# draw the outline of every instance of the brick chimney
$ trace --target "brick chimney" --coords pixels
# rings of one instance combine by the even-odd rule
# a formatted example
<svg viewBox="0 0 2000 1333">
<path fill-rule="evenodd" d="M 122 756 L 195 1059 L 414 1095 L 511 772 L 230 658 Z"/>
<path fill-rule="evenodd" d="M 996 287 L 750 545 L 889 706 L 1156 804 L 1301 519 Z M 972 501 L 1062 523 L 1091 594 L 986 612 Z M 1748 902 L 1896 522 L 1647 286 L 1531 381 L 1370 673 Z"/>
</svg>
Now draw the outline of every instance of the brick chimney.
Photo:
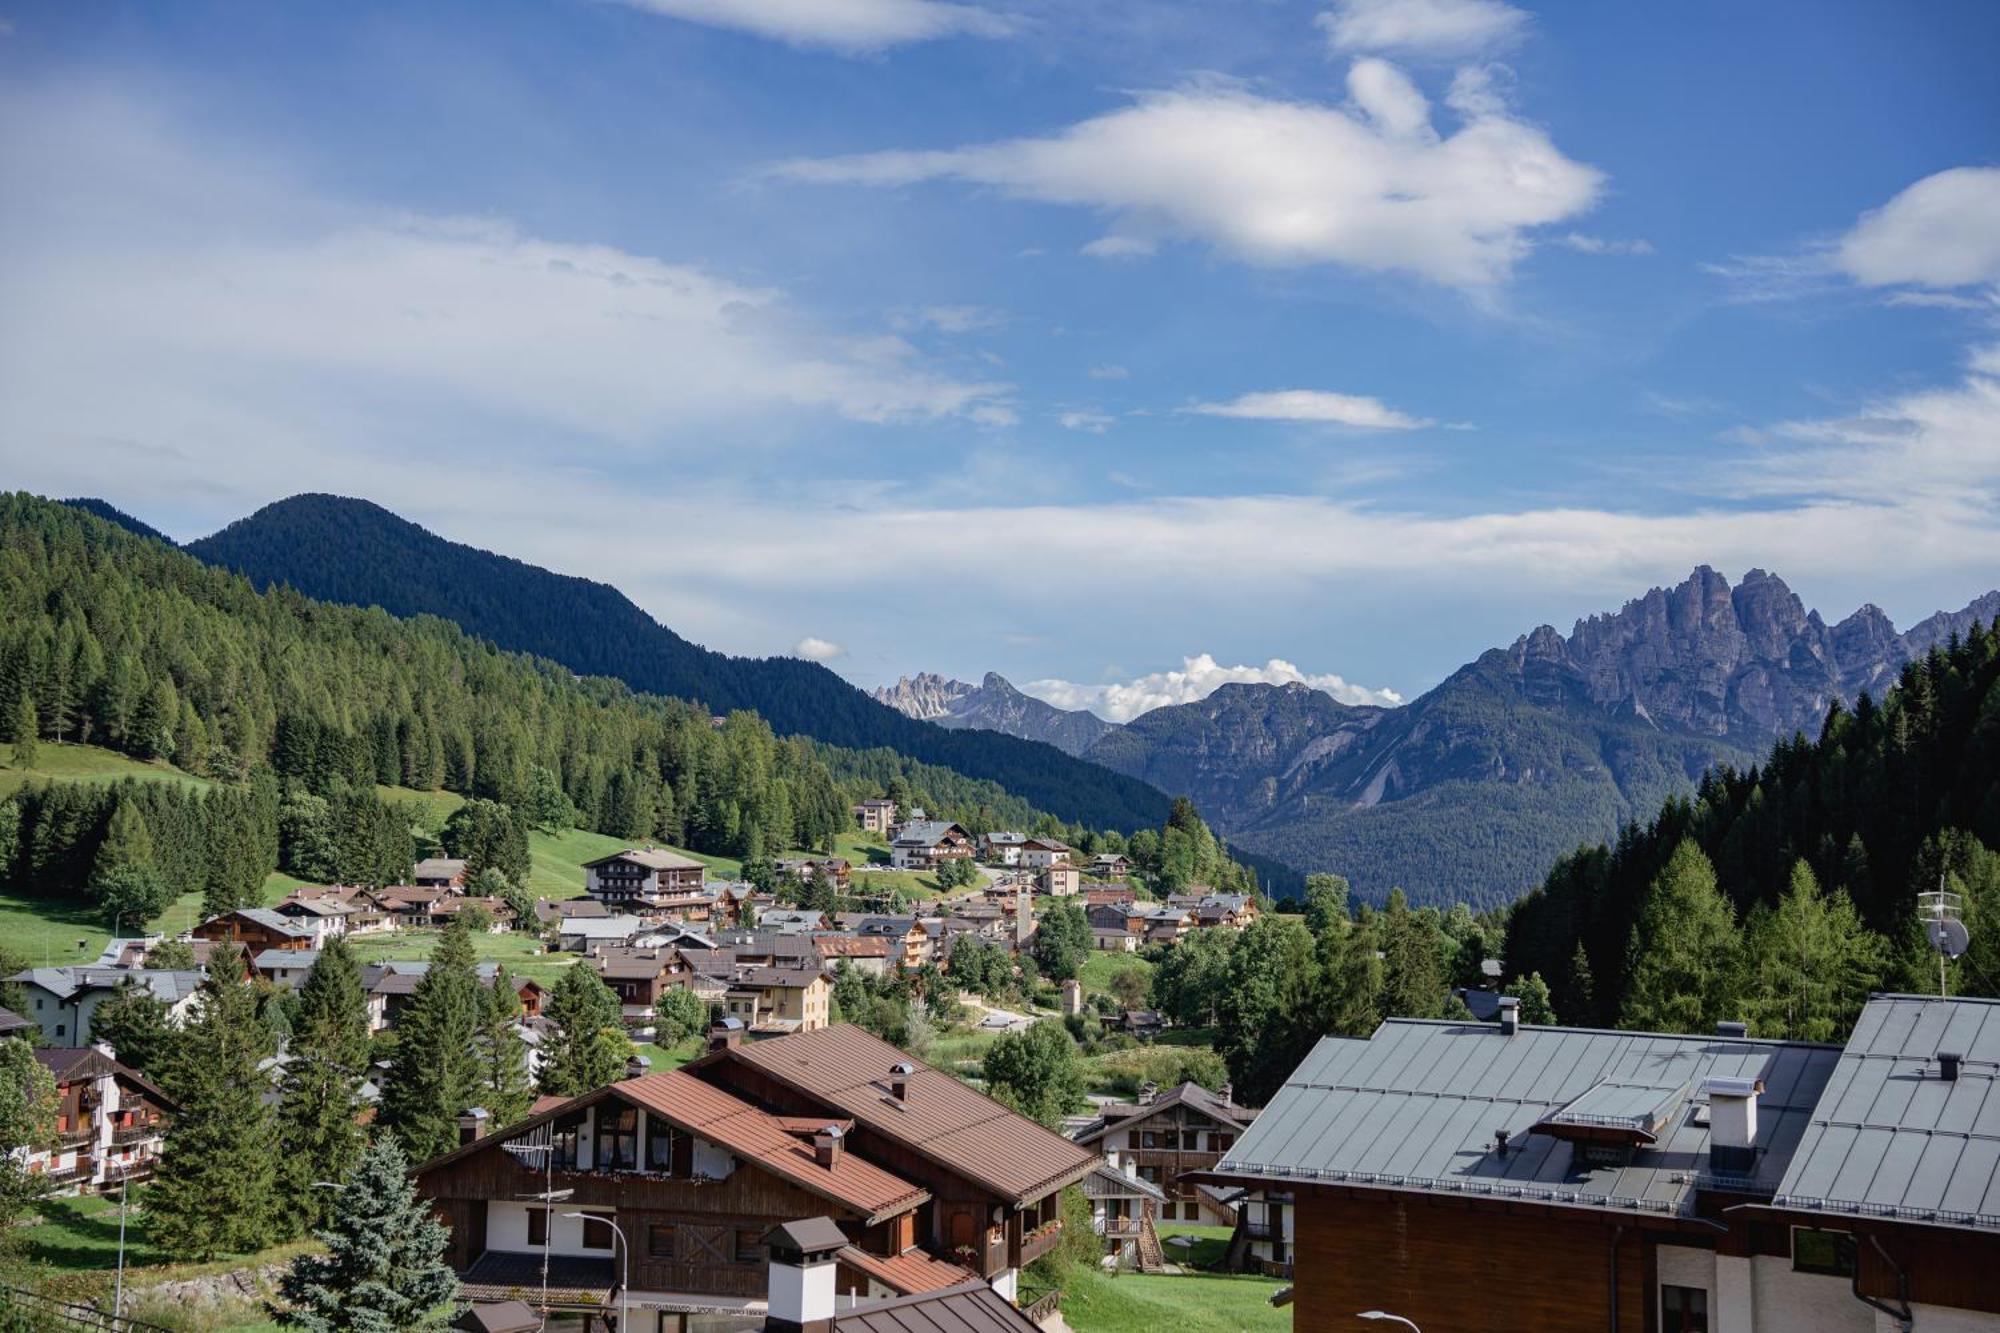
<svg viewBox="0 0 2000 1333">
<path fill-rule="evenodd" d="M 485 1136 L 489 1127 L 490 1114 L 484 1107 L 472 1107 L 457 1118 L 460 1145 L 476 1142 Z"/>
<path fill-rule="evenodd" d="M 910 1080 L 916 1071 L 914 1065 L 907 1062 L 899 1062 L 891 1069 L 891 1093 L 899 1101 L 909 1100 Z"/>
<path fill-rule="evenodd" d="M 843 1131 L 838 1125 L 827 1125 L 816 1133 L 813 1140 L 815 1159 L 819 1166 L 830 1171 L 838 1165 L 843 1152 Z"/>
<path fill-rule="evenodd" d="M 743 1025 L 741 1020 L 732 1016 L 720 1019 L 710 1027 L 708 1047 L 710 1051 L 726 1050 L 740 1045 L 743 1037 Z"/>
</svg>

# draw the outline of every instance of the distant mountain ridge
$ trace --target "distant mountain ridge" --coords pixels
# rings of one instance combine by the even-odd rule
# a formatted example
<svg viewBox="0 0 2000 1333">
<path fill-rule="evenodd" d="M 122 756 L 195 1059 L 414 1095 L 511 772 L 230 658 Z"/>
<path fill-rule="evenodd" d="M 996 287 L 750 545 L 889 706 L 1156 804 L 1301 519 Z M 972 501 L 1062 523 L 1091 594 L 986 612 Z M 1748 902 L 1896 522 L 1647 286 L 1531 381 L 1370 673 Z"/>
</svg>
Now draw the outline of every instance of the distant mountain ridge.
<svg viewBox="0 0 2000 1333">
<path fill-rule="evenodd" d="M 741 658 L 710 651 L 662 626 L 614 588 L 444 539 L 370 502 L 317 493 L 279 501 L 185 548 L 202 560 L 243 573 L 260 588 L 282 583 L 321 600 L 381 608 L 399 616 L 435 614 L 505 648 L 544 656 L 581 674 L 617 677 L 639 690 L 701 702 L 715 712 L 754 708 L 782 735 L 800 734 L 853 749 L 883 748 L 997 783 L 1041 809 L 1093 827 L 1129 830 L 1163 824 L 1169 799 L 1138 780 L 1086 763 L 1047 746 L 989 731 L 949 730 L 917 721 L 875 701 L 822 665 L 794 658 Z"/>
<path fill-rule="evenodd" d="M 1649 812 L 1716 763 L 1751 764 L 1794 731 L 1816 736 L 1830 703 L 1885 689 L 1903 665 L 1972 625 L 2000 618 L 2000 590 L 1900 631 L 1872 604 L 1830 626 L 1773 574 L 1752 569 L 1736 587 L 1706 565 L 1672 588 L 1654 588 L 1615 612 L 1578 620 L 1567 637 L 1547 624 L 1481 656 L 1411 703 L 1395 708 L 1346 705 L 1307 685 L 1232 684 L 1197 702 L 1160 708 L 1104 731 L 1076 752 L 1165 791 L 1188 794 L 1233 844 L 1307 870 L 1338 870 L 1373 900 L 1400 884 L 1418 901 L 1506 902 L 1537 882 L 1558 855 L 1614 835 L 1620 821 Z M 1010 719 L 994 702 L 1015 691 L 991 675 L 980 687 L 965 687 L 947 706 L 954 718 Z M 1019 723 L 1058 743 L 1040 719 Z"/>
<path fill-rule="evenodd" d="M 880 688 L 872 693 L 877 700 L 913 718 L 930 721 L 942 727 L 986 729 L 1050 744 L 1073 756 L 1083 756 L 1100 739 L 1118 727 L 1085 710 L 1065 710 L 1023 693 L 997 673 L 988 672 L 978 686 L 930 673 L 900 679 L 894 686 Z"/>
</svg>

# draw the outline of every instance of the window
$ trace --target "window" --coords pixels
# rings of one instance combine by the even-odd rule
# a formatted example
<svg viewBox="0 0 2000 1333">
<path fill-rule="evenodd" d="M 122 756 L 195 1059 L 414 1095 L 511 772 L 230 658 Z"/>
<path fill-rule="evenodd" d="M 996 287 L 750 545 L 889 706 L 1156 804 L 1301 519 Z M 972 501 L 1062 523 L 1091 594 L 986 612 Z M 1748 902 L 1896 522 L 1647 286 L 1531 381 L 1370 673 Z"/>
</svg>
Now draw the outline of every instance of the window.
<svg viewBox="0 0 2000 1333">
<path fill-rule="evenodd" d="M 1840 1277 L 1851 1277 L 1855 1270 L 1855 1248 L 1852 1236 L 1847 1232 L 1800 1227 L 1793 1227 L 1792 1232 L 1792 1271 Z"/>
<path fill-rule="evenodd" d="M 597 1142 L 599 1169 L 629 1171 L 638 1169 L 638 1113 L 635 1107 L 600 1108 Z"/>
<path fill-rule="evenodd" d="M 675 1256 L 675 1228 L 672 1224 L 660 1223 L 653 1223 L 648 1226 L 647 1241 L 647 1253 L 650 1258 L 672 1260 Z"/>
<path fill-rule="evenodd" d="M 734 1258 L 737 1263 L 752 1264 L 761 1262 L 764 1256 L 764 1248 L 760 1242 L 760 1232 L 753 1229 L 740 1229 L 735 1232 Z"/>
<path fill-rule="evenodd" d="M 1235 1134 L 1218 1132 L 1211 1135 L 1211 1147 L 1214 1152 L 1227 1152 L 1233 1145 L 1235 1138 Z"/>
<path fill-rule="evenodd" d="M 1708 1333 L 1707 1294 L 1706 1289 L 1667 1285 L 1661 1285 L 1661 1333 Z"/>
<path fill-rule="evenodd" d="M 528 1242 L 530 1246 L 545 1246 L 548 1241 L 548 1227 L 549 1211 L 544 1208 L 530 1208 L 528 1212 Z"/>
<path fill-rule="evenodd" d="M 674 1130 L 670 1126 L 649 1117 L 647 1129 L 647 1153 L 646 1166 L 649 1171 L 671 1174 L 673 1166 Z"/>
<path fill-rule="evenodd" d="M 586 1214 L 580 1224 L 582 1233 L 582 1247 L 586 1249 L 611 1250 L 615 1248 L 615 1234 L 610 1222 L 610 1215 Z"/>
<path fill-rule="evenodd" d="M 577 1119 L 555 1124 L 552 1128 L 553 1170 L 574 1171 L 578 1165 L 578 1136 L 581 1121 Z"/>
</svg>

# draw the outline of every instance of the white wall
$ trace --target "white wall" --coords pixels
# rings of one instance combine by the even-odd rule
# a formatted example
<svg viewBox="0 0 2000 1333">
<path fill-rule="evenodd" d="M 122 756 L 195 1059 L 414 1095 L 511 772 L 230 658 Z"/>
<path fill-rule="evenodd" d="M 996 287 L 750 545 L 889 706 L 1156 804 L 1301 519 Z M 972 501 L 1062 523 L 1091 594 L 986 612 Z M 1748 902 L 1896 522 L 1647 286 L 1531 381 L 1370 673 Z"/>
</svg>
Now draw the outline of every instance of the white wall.
<svg viewBox="0 0 2000 1333">
<path fill-rule="evenodd" d="M 524 1253 L 539 1253 L 543 1247 L 530 1244 L 528 1238 L 528 1215 L 537 1205 L 507 1200 L 495 1200 L 488 1203 L 487 1247 L 493 1250 Z M 613 1252 L 610 1248 L 586 1247 L 583 1243 L 584 1222 L 560 1216 L 566 1205 L 558 1204 L 550 1219 L 550 1252 L 560 1255 L 610 1258 Z M 605 1227 L 592 1227 L 593 1233 L 615 1244 L 615 1238 Z"/>
<path fill-rule="evenodd" d="M 1914 1329 L 1922 1333 L 1991 1333 L 2000 1327 L 2000 1315 L 1977 1313 L 1913 1302 Z M 1885 1314 L 1876 1311 L 1874 1329 L 1879 1333 L 1896 1333 L 1896 1323 Z"/>
<path fill-rule="evenodd" d="M 1876 1327 L 1874 1310 L 1854 1298 L 1848 1278 L 1793 1272 L 1789 1256 L 1759 1256 L 1750 1260 L 1755 1333 L 1873 1333 Z"/>
</svg>

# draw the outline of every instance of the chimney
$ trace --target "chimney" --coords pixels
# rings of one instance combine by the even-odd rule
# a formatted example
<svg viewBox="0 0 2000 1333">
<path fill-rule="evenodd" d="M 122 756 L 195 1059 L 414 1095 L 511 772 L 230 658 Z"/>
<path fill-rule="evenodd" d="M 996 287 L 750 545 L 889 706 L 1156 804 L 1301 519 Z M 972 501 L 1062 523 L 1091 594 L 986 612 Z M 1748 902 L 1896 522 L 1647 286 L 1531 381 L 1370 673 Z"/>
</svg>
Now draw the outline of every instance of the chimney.
<svg viewBox="0 0 2000 1333">
<path fill-rule="evenodd" d="M 741 1020 L 732 1016 L 719 1019 L 711 1026 L 708 1045 L 710 1051 L 721 1051 L 736 1047 L 741 1044 L 743 1033 L 743 1025 Z"/>
<path fill-rule="evenodd" d="M 1138 1104 L 1142 1106 L 1150 1105 L 1156 1100 L 1159 1090 L 1158 1083 L 1148 1080 L 1140 1084 L 1138 1091 Z"/>
<path fill-rule="evenodd" d="M 1499 1158 L 1504 1159 L 1509 1155 L 1509 1133 L 1507 1129 L 1501 1128 L 1494 1131 L 1494 1152 Z"/>
<path fill-rule="evenodd" d="M 767 1333 L 829 1333 L 836 1310 L 836 1256 L 848 1239 L 830 1219 L 822 1216 L 781 1224 L 764 1233 L 762 1240 L 768 1252 L 768 1311 L 764 1326 Z"/>
<path fill-rule="evenodd" d="M 457 1121 L 460 1145 L 470 1144 L 484 1138 L 489 1127 L 490 1114 L 484 1107 L 472 1107 L 458 1117 Z"/>
<path fill-rule="evenodd" d="M 1716 1023 L 1716 1035 L 1725 1038 L 1748 1038 L 1747 1022 L 1723 1020 Z"/>
<path fill-rule="evenodd" d="M 916 1071 L 914 1065 L 907 1062 L 900 1062 L 891 1069 L 891 1093 L 899 1101 L 907 1100 L 909 1095 L 909 1081 Z"/>
<path fill-rule="evenodd" d="M 814 1153 L 816 1162 L 820 1167 L 830 1171 L 838 1165 L 843 1152 L 843 1132 L 839 1126 L 830 1124 L 819 1130 L 814 1137 Z"/>
<path fill-rule="evenodd" d="M 1233 1084 L 1225 1080 L 1220 1086 L 1218 1093 L 1220 1100 L 1226 1104 L 1233 1103 Z"/>
<path fill-rule="evenodd" d="M 1755 1170 L 1758 1098 L 1764 1087 L 1762 1080 L 1743 1077 L 1710 1076 L 1703 1083 L 1709 1100 L 1710 1142 L 1710 1168 L 1717 1174 L 1748 1176 Z"/>
<path fill-rule="evenodd" d="M 1519 1024 L 1520 1000 L 1516 997 L 1502 995 L 1498 1000 L 1498 1009 L 1499 1029 L 1503 1036 L 1511 1037 L 1518 1032 Z"/>
<path fill-rule="evenodd" d="M 1937 1057 L 1939 1068 L 1939 1077 L 1946 1082 L 1953 1082 L 1957 1081 L 1963 1057 L 1961 1053 L 1938 1051 Z"/>
</svg>

